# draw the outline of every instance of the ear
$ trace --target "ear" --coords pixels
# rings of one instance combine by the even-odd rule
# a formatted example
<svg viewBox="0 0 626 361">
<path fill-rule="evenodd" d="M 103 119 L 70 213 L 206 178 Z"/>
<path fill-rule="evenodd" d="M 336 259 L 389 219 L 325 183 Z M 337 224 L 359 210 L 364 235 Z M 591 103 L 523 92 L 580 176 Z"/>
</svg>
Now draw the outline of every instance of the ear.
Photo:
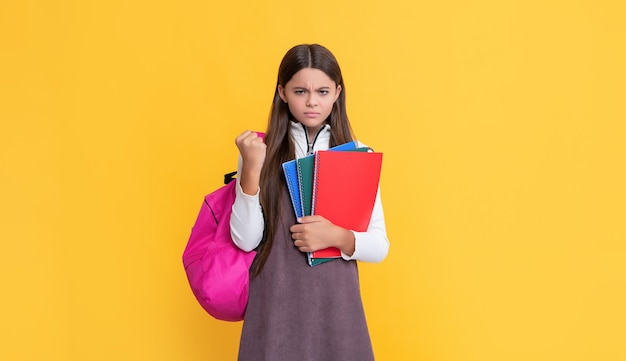
<svg viewBox="0 0 626 361">
<path fill-rule="evenodd" d="M 277 88 L 280 98 L 286 103 L 287 103 L 287 99 L 285 95 L 285 89 L 281 86 L 283 85 L 278 85 Z"/>
<path fill-rule="evenodd" d="M 342 89 L 341 85 L 338 85 L 336 89 L 336 92 L 334 101 L 336 101 L 338 98 L 342 90 Z"/>
</svg>

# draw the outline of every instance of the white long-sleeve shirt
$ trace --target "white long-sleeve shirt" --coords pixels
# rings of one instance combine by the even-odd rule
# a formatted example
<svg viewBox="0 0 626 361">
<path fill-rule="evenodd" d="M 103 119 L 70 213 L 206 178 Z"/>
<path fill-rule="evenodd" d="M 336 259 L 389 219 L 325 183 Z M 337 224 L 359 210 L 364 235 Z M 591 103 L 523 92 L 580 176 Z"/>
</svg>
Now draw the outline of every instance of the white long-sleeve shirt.
<svg viewBox="0 0 626 361">
<path fill-rule="evenodd" d="M 264 228 L 264 220 L 259 197 L 259 189 L 255 195 L 248 195 L 244 193 L 237 177 L 236 196 L 232 209 L 230 221 L 231 236 L 235 244 L 244 251 L 252 251 L 259 245 L 262 239 Z M 356 260 L 368 262 L 381 262 L 387 255 L 389 246 L 379 188 L 376 198 L 370 222 L 367 231 L 363 232 L 352 231 L 355 236 L 355 251 L 351 256 L 342 252 L 342 258 L 346 260 Z M 296 159 L 306 156 L 309 151 L 325 150 L 329 148 L 330 132 L 330 126 L 325 124 L 313 141 L 312 149 L 309 149 L 305 127 L 301 123 L 291 122 L 290 127 L 290 134 L 294 141 Z M 239 160 L 238 171 L 241 175 L 242 160 L 240 155 Z"/>
</svg>

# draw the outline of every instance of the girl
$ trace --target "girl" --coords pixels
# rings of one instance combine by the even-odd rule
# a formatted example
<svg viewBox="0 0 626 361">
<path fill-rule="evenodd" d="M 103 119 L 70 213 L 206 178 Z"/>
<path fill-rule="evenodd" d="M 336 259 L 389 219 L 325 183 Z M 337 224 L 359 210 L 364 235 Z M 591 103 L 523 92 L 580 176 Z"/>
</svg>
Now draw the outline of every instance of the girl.
<svg viewBox="0 0 626 361">
<path fill-rule="evenodd" d="M 374 359 L 360 294 L 356 261 L 379 262 L 386 257 L 389 245 L 381 202 L 378 194 L 367 232 L 355 232 L 338 226 L 318 215 L 295 219 L 281 166 L 283 162 L 351 141 L 353 137 L 345 106 L 345 87 L 339 65 L 331 52 L 321 45 L 297 45 L 288 51 L 281 62 L 268 125 L 264 142 L 255 132 L 245 131 L 235 139 L 240 152 L 236 196 L 230 221 L 231 235 L 236 245 L 244 251 L 258 250 L 251 271 L 249 298 L 240 341 L 239 360 L 304 361 L 324 360 L 365 361 Z M 341 250 L 342 258 L 313 267 L 307 264 L 304 253 L 335 246 Z"/>
</svg>

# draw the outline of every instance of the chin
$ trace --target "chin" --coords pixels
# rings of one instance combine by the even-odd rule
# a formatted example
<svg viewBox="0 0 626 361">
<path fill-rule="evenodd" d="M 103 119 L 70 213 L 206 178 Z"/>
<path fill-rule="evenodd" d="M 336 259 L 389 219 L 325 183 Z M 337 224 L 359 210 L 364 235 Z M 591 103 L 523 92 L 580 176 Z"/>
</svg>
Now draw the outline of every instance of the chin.
<svg viewBox="0 0 626 361">
<path fill-rule="evenodd" d="M 317 128 L 325 124 L 325 121 L 323 120 L 311 119 L 307 119 L 303 120 L 299 120 L 300 123 L 304 125 L 308 128 Z"/>
</svg>

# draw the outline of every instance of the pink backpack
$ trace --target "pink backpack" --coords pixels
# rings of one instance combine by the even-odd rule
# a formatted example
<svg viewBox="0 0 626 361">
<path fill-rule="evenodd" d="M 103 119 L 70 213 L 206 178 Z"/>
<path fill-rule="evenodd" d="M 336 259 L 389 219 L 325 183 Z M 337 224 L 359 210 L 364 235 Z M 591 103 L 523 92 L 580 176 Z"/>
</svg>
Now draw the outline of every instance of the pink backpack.
<svg viewBox="0 0 626 361">
<path fill-rule="evenodd" d="M 230 235 L 229 223 L 235 196 L 236 181 L 227 181 L 232 179 L 233 173 L 225 176 L 226 185 L 209 194 L 205 198 L 183 254 L 183 262 L 190 286 L 197 300 L 208 313 L 217 319 L 228 321 L 239 321 L 243 319 L 248 300 L 249 276 L 249 270 L 257 252 L 244 252 L 234 244 Z"/>
</svg>

